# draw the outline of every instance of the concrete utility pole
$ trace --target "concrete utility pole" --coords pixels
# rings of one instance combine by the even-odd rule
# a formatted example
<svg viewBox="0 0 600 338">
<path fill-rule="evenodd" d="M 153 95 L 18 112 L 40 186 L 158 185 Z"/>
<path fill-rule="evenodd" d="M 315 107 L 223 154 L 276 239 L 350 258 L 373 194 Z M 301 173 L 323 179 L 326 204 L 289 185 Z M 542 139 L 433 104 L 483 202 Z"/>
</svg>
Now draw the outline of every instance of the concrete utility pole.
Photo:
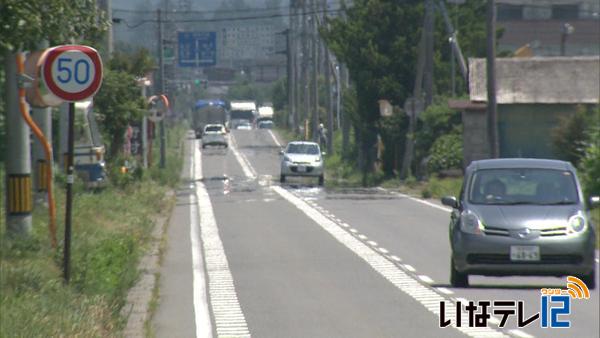
<svg viewBox="0 0 600 338">
<path fill-rule="evenodd" d="M 432 6 L 427 6 L 425 15 L 423 31 L 419 45 L 419 49 L 415 82 L 413 89 L 413 105 L 409 117 L 409 128 L 406 136 L 405 145 L 404 156 L 399 177 L 404 180 L 410 173 L 410 167 L 412 160 L 414 148 L 414 132 L 416 124 L 416 120 L 414 102 L 422 99 L 423 80 L 426 67 L 426 48 L 428 35 L 426 31 L 429 19 L 426 17 L 434 13 L 428 13 Z"/>
<path fill-rule="evenodd" d="M 19 111 L 16 53 L 6 53 L 5 58 L 5 82 L 6 102 L 5 106 L 7 118 L 6 123 L 6 160 L 5 164 L 6 172 L 6 213 L 7 235 L 12 236 L 28 235 L 32 228 L 32 210 L 33 206 L 32 199 L 30 144 L 29 136 L 30 130 Z"/>
<path fill-rule="evenodd" d="M 159 67 L 159 73 L 160 79 L 158 83 L 159 89 L 160 94 L 165 94 L 164 66 L 163 47 L 163 35 L 162 24 L 161 9 L 157 9 L 158 27 L 158 35 L 159 41 L 158 45 Z M 160 160 L 159 164 L 160 168 L 165 168 L 166 164 L 166 144 L 165 125 L 164 118 L 159 122 L 160 126 Z"/>
<path fill-rule="evenodd" d="M 289 11 L 289 26 L 287 30 L 286 40 L 287 62 L 287 73 L 288 114 L 289 114 L 286 122 L 291 129 L 294 130 L 296 129 L 296 124 L 295 99 L 295 89 L 294 85 L 295 79 L 295 70 L 294 59 L 295 51 L 293 47 L 293 36 L 294 26 L 293 19 L 294 6 L 293 1 L 291 1 Z"/>
<path fill-rule="evenodd" d="M 319 122 L 319 112 L 318 73 L 319 61 L 318 54 L 319 44 L 318 39 L 316 5 L 316 0 L 311 0 L 311 9 L 313 13 L 312 18 L 312 28 L 311 32 L 312 42 L 312 80 L 313 88 L 312 121 L 312 137 L 313 141 L 317 141 Z"/>
<path fill-rule="evenodd" d="M 296 16 L 297 10 L 297 0 L 292 0 L 290 7 L 290 32 L 288 36 L 289 38 L 290 58 L 292 70 L 291 77 L 291 106 L 290 111 L 292 115 L 292 130 L 297 131 L 299 123 L 298 112 L 298 84 L 297 59 L 296 30 L 297 20 Z"/>
<path fill-rule="evenodd" d="M 326 97 L 326 104 L 328 116 L 327 125 L 327 152 L 331 154 L 333 151 L 333 132 L 334 126 L 333 103 L 332 97 L 331 74 L 331 69 L 332 65 L 328 48 L 323 40 L 322 43 L 324 50 L 324 63 L 325 67 L 324 72 L 325 79 Z M 323 19 L 327 18 L 326 17 L 327 5 L 327 0 L 322 0 L 323 15 Z"/>
<path fill-rule="evenodd" d="M 53 159 L 50 159 L 50 163 L 46 163 L 44 148 L 42 144 L 37 137 L 33 139 L 32 159 L 35 170 L 33 170 L 33 176 L 35 180 L 36 203 L 43 203 L 47 201 L 47 196 L 48 182 L 46 182 L 46 168 L 48 165 L 53 166 Z M 52 144 L 52 121 L 51 110 L 50 106 L 45 108 L 32 108 L 32 118 L 36 124 L 40 129 L 49 143 Z M 46 42 L 39 44 L 39 49 L 44 49 L 48 47 L 48 43 Z"/>
<path fill-rule="evenodd" d="M 487 96 L 488 100 L 487 113 L 487 130 L 490 153 L 490 158 L 499 158 L 499 147 L 497 125 L 497 113 L 496 90 L 495 63 L 495 25 L 496 17 L 495 0 L 487 0 L 487 58 L 486 62 L 487 78 Z"/>
<path fill-rule="evenodd" d="M 425 33 L 426 37 L 425 60 L 424 83 L 425 99 L 425 107 L 429 106 L 432 102 L 433 98 L 433 71 L 434 35 L 433 36 L 435 22 L 434 5 L 433 0 L 426 0 L 425 5 Z"/>
<path fill-rule="evenodd" d="M 309 98 L 310 94 L 309 87 L 308 75 L 309 57 L 309 49 L 308 34 L 307 30 L 308 26 L 307 22 L 308 18 L 307 11 L 307 0 L 303 0 L 302 3 L 302 58 L 301 81 L 301 89 L 303 92 L 302 99 L 303 97 L 303 115 L 301 120 L 301 124 L 304 129 L 304 136 L 308 135 L 308 130 L 306 127 L 305 121 L 310 117 L 310 102 Z"/>
</svg>

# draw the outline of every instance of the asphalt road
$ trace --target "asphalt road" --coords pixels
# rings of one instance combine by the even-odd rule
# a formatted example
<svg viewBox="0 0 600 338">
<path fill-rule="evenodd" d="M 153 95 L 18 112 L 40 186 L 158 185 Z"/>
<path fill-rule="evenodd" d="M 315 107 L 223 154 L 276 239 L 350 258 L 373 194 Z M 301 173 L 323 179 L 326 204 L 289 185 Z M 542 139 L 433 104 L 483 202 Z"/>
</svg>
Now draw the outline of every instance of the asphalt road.
<svg viewBox="0 0 600 338">
<path fill-rule="evenodd" d="M 198 141 L 188 140 L 189 153 L 184 170 L 184 183 L 178 193 L 178 203 L 171 219 L 161 277 L 160 300 L 152 326 L 157 337 L 251 336 L 256 337 L 451 337 L 460 336 L 483 337 L 502 336 L 525 337 L 599 337 L 599 295 L 596 289 L 589 300 L 572 300 L 571 315 L 560 317 L 572 321 L 569 329 L 540 328 L 540 320 L 518 329 L 516 316 L 510 317 L 505 328 L 498 328 L 499 314 L 483 328 L 468 328 L 468 315 L 463 308 L 461 327 L 440 328 L 440 301 L 446 301 L 445 317 L 455 322 L 455 301 L 506 300 L 523 300 L 526 318 L 540 311 L 540 287 L 565 288 L 565 278 L 541 277 L 471 277 L 472 288 L 460 289 L 449 287 L 449 272 L 448 211 L 433 200 L 427 203 L 384 189 L 327 189 L 316 186 L 316 179 L 291 179 L 284 186 L 278 183 L 279 168 L 278 141 L 268 130 L 236 131 L 231 132 L 230 150 L 211 148 L 200 151 Z"/>
</svg>

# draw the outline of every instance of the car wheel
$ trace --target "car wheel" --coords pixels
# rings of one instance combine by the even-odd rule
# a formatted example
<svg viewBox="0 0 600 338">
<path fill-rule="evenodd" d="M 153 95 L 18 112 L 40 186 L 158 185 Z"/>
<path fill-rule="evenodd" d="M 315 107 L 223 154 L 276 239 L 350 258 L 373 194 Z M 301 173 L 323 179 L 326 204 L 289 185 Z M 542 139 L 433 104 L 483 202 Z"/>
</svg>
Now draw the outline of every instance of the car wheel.
<svg viewBox="0 0 600 338">
<path fill-rule="evenodd" d="M 324 175 L 320 175 L 318 180 L 318 184 L 319 186 L 323 186 L 324 184 Z"/>
<path fill-rule="evenodd" d="M 286 177 L 285 175 L 280 175 L 280 183 L 285 183 Z"/>
<path fill-rule="evenodd" d="M 454 261 L 451 257 L 451 267 L 450 284 L 454 287 L 469 287 L 468 274 L 457 271 L 454 265 Z"/>
<path fill-rule="evenodd" d="M 585 283 L 588 288 L 588 289 L 592 290 L 595 289 L 596 285 L 595 276 L 595 268 L 593 268 L 591 272 L 588 274 L 580 276 L 580 279 Z"/>
</svg>

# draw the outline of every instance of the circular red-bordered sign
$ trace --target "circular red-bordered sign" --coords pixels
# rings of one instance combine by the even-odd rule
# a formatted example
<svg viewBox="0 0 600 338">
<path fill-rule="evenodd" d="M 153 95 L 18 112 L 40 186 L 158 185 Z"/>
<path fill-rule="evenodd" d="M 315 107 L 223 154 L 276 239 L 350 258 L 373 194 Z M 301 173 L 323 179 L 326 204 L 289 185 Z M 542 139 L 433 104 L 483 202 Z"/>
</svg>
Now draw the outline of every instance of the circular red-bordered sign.
<svg viewBox="0 0 600 338">
<path fill-rule="evenodd" d="M 81 45 L 65 45 L 51 48 L 42 65 L 42 74 L 43 80 L 48 90 L 57 97 L 65 101 L 74 102 L 84 100 L 92 96 L 99 90 L 102 80 L 102 62 L 99 53 L 93 48 Z"/>
</svg>

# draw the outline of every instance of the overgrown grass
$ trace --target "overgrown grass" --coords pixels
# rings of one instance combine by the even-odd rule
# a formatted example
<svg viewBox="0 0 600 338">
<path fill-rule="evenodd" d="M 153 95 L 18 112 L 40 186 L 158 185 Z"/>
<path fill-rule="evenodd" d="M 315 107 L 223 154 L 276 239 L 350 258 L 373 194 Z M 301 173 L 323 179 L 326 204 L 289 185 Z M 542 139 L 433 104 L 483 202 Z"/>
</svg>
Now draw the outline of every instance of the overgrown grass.
<svg viewBox="0 0 600 338">
<path fill-rule="evenodd" d="M 182 163 L 182 145 L 177 139 L 183 135 L 183 128 L 174 128 L 169 134 L 167 168 L 162 172 L 146 175 L 139 180 L 121 186 L 111 185 L 103 190 L 92 192 L 84 190 L 79 185 L 75 192 L 73 215 L 71 274 L 71 283 L 64 286 L 62 278 L 62 244 L 64 217 L 64 187 L 57 184 L 56 191 L 59 250 L 54 250 L 50 246 L 47 224 L 47 210 L 43 207 L 35 207 L 33 218 L 33 231 L 29 237 L 16 239 L 7 237 L 4 214 L 0 220 L 0 336 L 28 337 L 33 336 L 73 336 L 90 337 L 119 336 L 125 320 L 118 314 L 125 301 L 126 293 L 138 278 L 137 264 L 150 237 L 154 216 L 169 213 L 173 199 L 165 197 L 167 191 L 178 181 Z M 0 189 L 4 190 L 2 178 L 0 182 Z"/>
</svg>

